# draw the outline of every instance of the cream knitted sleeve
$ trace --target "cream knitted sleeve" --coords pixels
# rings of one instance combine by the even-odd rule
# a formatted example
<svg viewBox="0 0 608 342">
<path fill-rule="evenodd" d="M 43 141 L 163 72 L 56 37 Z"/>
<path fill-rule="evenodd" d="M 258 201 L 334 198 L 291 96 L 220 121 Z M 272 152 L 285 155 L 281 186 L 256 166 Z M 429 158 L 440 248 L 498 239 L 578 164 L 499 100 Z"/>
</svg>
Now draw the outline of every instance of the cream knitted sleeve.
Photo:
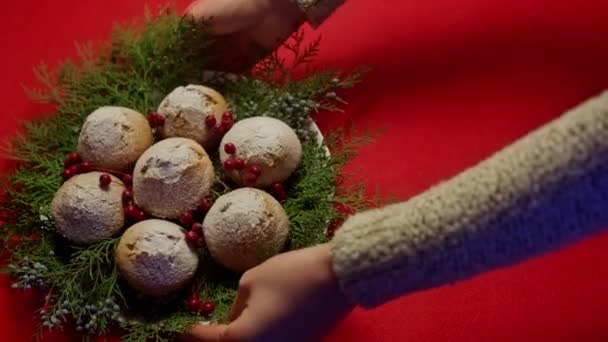
<svg viewBox="0 0 608 342">
<path fill-rule="evenodd" d="M 453 282 L 471 277 L 481 272 L 512 264 L 559 247 L 590 235 L 608 226 L 608 91 L 574 109 L 450 180 L 436 186 L 406 202 L 358 214 L 350 218 L 337 233 L 332 243 L 334 270 L 345 292 L 359 304 L 365 307 L 372 307 L 407 293 Z"/>
</svg>

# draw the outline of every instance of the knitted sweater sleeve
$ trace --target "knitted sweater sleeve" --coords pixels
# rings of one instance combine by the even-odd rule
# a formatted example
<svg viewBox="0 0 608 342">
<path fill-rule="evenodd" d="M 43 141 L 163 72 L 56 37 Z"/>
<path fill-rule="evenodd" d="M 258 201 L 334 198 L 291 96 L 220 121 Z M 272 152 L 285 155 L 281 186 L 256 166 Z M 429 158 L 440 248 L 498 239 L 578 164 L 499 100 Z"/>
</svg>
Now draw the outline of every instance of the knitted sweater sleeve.
<svg viewBox="0 0 608 342">
<path fill-rule="evenodd" d="M 337 233 L 332 243 L 333 267 L 343 289 L 355 302 L 364 307 L 373 307 L 405 294 L 465 279 L 495 268 L 507 266 L 559 247 L 595 233 L 608 226 L 608 91 L 567 112 L 561 117 L 531 133 L 481 163 L 405 202 L 357 214 L 348 219 Z"/>
</svg>

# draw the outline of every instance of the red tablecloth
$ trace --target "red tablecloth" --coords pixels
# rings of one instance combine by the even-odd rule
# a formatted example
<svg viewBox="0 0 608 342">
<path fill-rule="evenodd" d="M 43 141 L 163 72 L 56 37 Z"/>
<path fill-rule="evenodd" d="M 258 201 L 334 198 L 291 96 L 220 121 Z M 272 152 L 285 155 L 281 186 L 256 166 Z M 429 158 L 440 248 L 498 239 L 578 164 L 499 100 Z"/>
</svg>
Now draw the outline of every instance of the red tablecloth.
<svg viewBox="0 0 608 342">
<path fill-rule="evenodd" d="M 364 83 L 346 96 L 352 104 L 347 114 L 330 115 L 319 118 L 322 129 L 348 123 L 354 118 L 358 128 L 382 128 L 386 131 L 352 163 L 351 168 L 372 190 L 377 187 L 405 199 L 483 159 L 495 151 L 601 90 L 608 84 L 608 1 L 604 0 L 433 0 L 351 0 L 320 29 L 325 39 L 319 63 L 344 67 L 365 63 L 376 67 Z M 608 341 L 608 235 L 593 238 L 563 250 L 509 269 L 500 270 L 454 285 L 411 295 L 372 311 L 358 310 L 331 334 L 331 341 Z M 3 5 L 0 29 L 4 49 L 0 56 L 2 101 L 0 133 L 3 139 L 14 131 L 16 120 L 37 117 L 42 111 L 28 100 L 19 85 L 32 83 L 31 67 L 44 59 L 54 66 L 61 59 L 75 54 L 74 41 L 107 39 L 113 21 L 129 19 L 142 13 L 144 3 L 156 5 L 163 1 L 123 0 L 6 1 Z M 8 289 L 8 280 L 2 278 L 0 286 L 0 341 L 28 341 L 33 328 L 31 301 L 25 295 L 16 295 Z M 66 337 L 54 336 L 44 340 L 65 341 Z M 177 1 L 183 7 L 188 1 Z"/>
</svg>

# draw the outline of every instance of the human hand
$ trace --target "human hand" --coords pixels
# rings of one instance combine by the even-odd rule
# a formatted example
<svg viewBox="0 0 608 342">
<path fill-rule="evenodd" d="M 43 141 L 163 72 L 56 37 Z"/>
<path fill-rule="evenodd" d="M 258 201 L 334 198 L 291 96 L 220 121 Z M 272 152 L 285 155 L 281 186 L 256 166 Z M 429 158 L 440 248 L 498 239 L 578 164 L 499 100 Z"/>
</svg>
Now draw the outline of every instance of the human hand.
<svg viewBox="0 0 608 342">
<path fill-rule="evenodd" d="M 225 325 L 197 325 L 183 338 L 187 341 L 207 342 L 205 341 L 228 342 L 317 341 L 355 307 L 344 295 L 332 271 L 332 258 L 329 243 L 281 254 L 246 272 L 240 280 L 238 293 L 233 305 L 229 318 L 231 322 Z"/>
<path fill-rule="evenodd" d="M 250 67 L 270 52 L 274 51 L 283 41 L 296 31 L 306 19 L 304 12 L 291 0 L 198 0 L 191 4 L 187 11 L 188 15 L 197 20 L 209 20 L 212 33 L 220 38 L 221 47 L 225 51 L 218 52 L 222 57 L 222 67 L 234 70 Z"/>
</svg>

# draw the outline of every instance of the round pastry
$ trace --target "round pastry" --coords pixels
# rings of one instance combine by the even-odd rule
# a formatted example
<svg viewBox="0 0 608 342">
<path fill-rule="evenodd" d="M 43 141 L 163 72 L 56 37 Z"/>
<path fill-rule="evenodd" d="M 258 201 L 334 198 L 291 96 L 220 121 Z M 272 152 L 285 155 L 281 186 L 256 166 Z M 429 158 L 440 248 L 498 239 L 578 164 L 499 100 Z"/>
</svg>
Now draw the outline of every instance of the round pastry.
<svg viewBox="0 0 608 342">
<path fill-rule="evenodd" d="M 118 268 L 131 287 L 149 296 L 163 296 L 179 290 L 193 277 L 197 269 L 199 261 L 197 253 L 188 244 L 185 239 L 186 230 L 175 224 L 167 221 L 156 219 L 150 219 L 136 224 L 127 229 L 117 245 L 115 258 Z"/>
<path fill-rule="evenodd" d="M 215 179 L 214 169 L 211 160 L 203 148 L 193 140 L 184 138 L 171 138 L 160 141 L 147 150 L 136 163 L 133 175 L 133 187 L 135 204 L 153 216 L 161 218 L 175 219 L 185 212 L 196 208 L 202 198 L 208 195 Z"/>
<path fill-rule="evenodd" d="M 262 188 L 284 181 L 292 174 L 299 164 L 302 152 L 301 143 L 296 134 L 289 126 L 280 120 L 268 117 L 252 117 L 237 122 L 223 137 L 220 148 L 220 158 L 228 175 L 240 186 L 248 186 Z M 235 160 L 239 163 L 230 163 Z"/>
<path fill-rule="evenodd" d="M 111 106 L 98 108 L 86 118 L 80 133 L 77 150 L 83 160 L 89 161 L 97 168 L 118 171 L 130 171 L 141 154 L 153 144 L 153 133 L 146 118 L 141 114 L 128 108 Z"/>
<path fill-rule="evenodd" d="M 199 85 L 189 85 L 185 87 L 181 86 L 175 89 L 163 99 L 158 108 L 157 113 L 164 118 L 164 125 L 158 129 L 162 138 L 175 137 L 183 137 L 192 139 L 196 141 L 206 149 L 212 148 L 216 146 L 221 136 L 215 128 L 216 123 L 220 123 L 222 118 L 222 114 L 227 111 L 227 104 L 223 96 L 213 89 Z M 208 116 L 213 116 L 214 119 L 209 120 Z"/>
<path fill-rule="evenodd" d="M 112 237 L 121 231 L 125 222 L 122 200 L 122 194 L 126 188 L 120 179 L 110 175 L 111 181 L 108 186 L 100 186 L 100 172 L 91 172 L 74 176 L 65 182 L 56 193 L 51 203 L 50 212 L 54 220 L 57 231 L 68 240 L 78 244 L 91 244 Z"/>
<path fill-rule="evenodd" d="M 215 261 L 229 269 L 238 272 L 243 272 L 258 265 L 273 256 L 281 252 L 285 247 L 289 231 L 289 221 L 286 213 L 278 201 L 264 191 L 252 188 L 241 188 L 224 195 L 218 198 L 206 216 L 203 223 L 203 231 L 208 250 Z"/>
</svg>

